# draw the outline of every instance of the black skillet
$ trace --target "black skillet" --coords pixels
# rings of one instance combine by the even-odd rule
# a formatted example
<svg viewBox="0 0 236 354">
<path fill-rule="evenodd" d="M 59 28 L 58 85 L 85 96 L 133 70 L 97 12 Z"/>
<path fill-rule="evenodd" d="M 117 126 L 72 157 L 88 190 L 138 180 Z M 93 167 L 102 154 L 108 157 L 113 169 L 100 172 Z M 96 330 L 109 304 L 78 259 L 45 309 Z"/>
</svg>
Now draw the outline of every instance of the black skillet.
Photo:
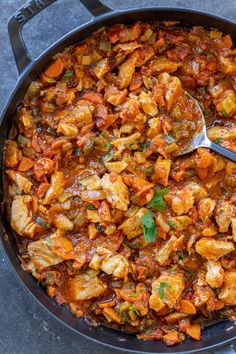
<svg viewBox="0 0 236 354">
<path fill-rule="evenodd" d="M 108 26 L 118 23 L 131 23 L 138 20 L 146 21 L 155 20 L 176 20 L 185 26 L 199 25 L 206 27 L 213 27 L 230 34 L 236 43 L 236 23 L 213 15 L 183 8 L 142 8 L 122 11 L 118 11 L 104 5 L 98 0 L 80 0 L 93 16 L 89 22 L 77 28 L 60 39 L 35 60 L 31 60 L 21 35 L 22 29 L 26 22 L 40 11 L 57 0 L 31 0 L 10 18 L 8 28 L 13 51 L 17 67 L 20 75 L 15 87 L 1 115 L 0 136 L 0 163 L 2 167 L 4 141 L 8 135 L 12 122 L 12 118 L 18 104 L 23 97 L 29 84 L 36 78 L 46 64 L 51 60 L 52 56 L 69 46 L 83 39 L 101 26 Z M 23 271 L 20 264 L 15 239 L 7 220 L 5 207 L 3 199 L 4 185 L 4 180 L 1 174 L 0 188 L 1 214 L 0 232 L 2 247 L 15 274 L 39 303 L 50 313 L 70 328 L 94 341 L 110 346 L 112 353 L 112 348 L 118 348 L 129 352 L 144 353 L 193 353 L 207 350 L 215 353 L 236 354 L 230 344 L 236 337 L 236 326 L 230 321 L 222 321 L 208 327 L 204 330 L 200 342 L 189 339 L 173 347 L 167 347 L 163 342 L 145 341 L 137 340 L 134 335 L 130 335 L 101 326 L 97 328 L 90 327 L 83 319 L 78 319 L 65 307 L 56 305 L 54 301 L 48 297 L 45 291 L 30 274 Z M 222 350 L 216 349 L 224 345 L 229 345 Z"/>
</svg>

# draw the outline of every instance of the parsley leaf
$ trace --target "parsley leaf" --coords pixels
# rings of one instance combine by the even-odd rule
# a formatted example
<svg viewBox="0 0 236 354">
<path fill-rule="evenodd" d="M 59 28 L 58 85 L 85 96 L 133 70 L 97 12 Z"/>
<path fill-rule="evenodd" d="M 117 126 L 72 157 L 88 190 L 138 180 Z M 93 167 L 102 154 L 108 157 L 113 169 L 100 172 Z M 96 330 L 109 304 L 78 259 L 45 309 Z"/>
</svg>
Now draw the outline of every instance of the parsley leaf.
<svg viewBox="0 0 236 354">
<path fill-rule="evenodd" d="M 129 309 L 133 311 L 139 316 L 140 316 L 140 312 L 139 311 L 134 304 L 130 306 Z"/>
<path fill-rule="evenodd" d="M 164 289 L 171 286 L 170 285 L 168 282 L 160 282 L 158 290 L 159 296 L 161 300 L 164 298 Z"/>
<path fill-rule="evenodd" d="M 154 209 L 158 211 L 161 211 L 165 209 L 166 207 L 166 203 L 163 197 L 167 194 L 168 194 L 169 190 L 168 188 L 163 188 L 165 189 L 161 189 L 155 192 L 153 199 L 148 203 L 148 207 L 149 206 Z"/>
<path fill-rule="evenodd" d="M 86 209 L 91 210 L 96 210 L 96 209 L 92 204 L 88 204 L 86 207 Z"/>
<path fill-rule="evenodd" d="M 69 79 L 73 76 L 73 72 L 70 70 L 66 70 L 66 71 L 63 76 L 63 79 Z"/>
<path fill-rule="evenodd" d="M 131 297 L 138 297 L 138 293 L 132 293 L 127 296 Z"/>
<path fill-rule="evenodd" d="M 176 226 L 173 220 L 169 220 L 169 224 L 172 228 L 176 228 L 174 227 Z"/>
<path fill-rule="evenodd" d="M 154 241 L 157 234 L 156 226 L 153 217 L 153 213 L 149 210 L 147 210 L 145 214 L 141 219 L 144 238 L 149 243 Z"/>
</svg>

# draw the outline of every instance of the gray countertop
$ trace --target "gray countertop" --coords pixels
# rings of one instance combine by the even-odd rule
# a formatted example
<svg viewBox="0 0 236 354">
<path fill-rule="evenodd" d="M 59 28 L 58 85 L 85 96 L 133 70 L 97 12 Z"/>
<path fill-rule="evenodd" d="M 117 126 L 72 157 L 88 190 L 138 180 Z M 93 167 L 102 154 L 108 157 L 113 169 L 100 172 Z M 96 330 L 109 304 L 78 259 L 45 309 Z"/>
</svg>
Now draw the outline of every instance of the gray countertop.
<svg viewBox="0 0 236 354">
<path fill-rule="evenodd" d="M 51 354 L 95 354 L 123 353 L 119 350 L 112 350 L 101 345 L 91 342 L 70 330 L 53 318 L 25 291 L 12 272 L 6 260 L 0 250 L 0 353 L 9 354 L 43 354 L 47 351 Z M 59 0 L 33 19 L 26 25 L 23 34 L 30 52 L 34 58 L 61 36 L 86 21 L 91 17 L 87 10 L 81 5 L 79 0 Z M 1 9 L 0 16 L 0 43 L 1 47 L 0 62 L 1 83 L 0 88 L 0 110 L 3 107 L 17 79 L 17 72 L 7 34 L 7 22 L 9 17 L 24 4 L 26 0 L 0 0 Z M 210 12 L 236 21 L 236 0 L 158 0 L 105 0 L 105 3 L 119 9 L 138 7 L 161 6 L 182 6 Z"/>
</svg>

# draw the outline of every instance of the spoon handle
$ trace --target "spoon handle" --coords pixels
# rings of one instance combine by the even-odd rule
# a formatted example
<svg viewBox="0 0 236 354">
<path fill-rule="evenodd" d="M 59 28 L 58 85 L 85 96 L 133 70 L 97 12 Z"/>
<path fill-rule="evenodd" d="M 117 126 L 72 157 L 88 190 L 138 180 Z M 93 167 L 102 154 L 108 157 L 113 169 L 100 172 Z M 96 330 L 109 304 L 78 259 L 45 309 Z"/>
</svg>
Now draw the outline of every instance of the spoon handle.
<svg viewBox="0 0 236 354">
<path fill-rule="evenodd" d="M 206 138 L 202 146 L 207 147 L 214 151 L 215 152 L 236 163 L 236 153 L 233 152 L 225 148 L 218 144 L 212 142 L 210 139 Z"/>
</svg>

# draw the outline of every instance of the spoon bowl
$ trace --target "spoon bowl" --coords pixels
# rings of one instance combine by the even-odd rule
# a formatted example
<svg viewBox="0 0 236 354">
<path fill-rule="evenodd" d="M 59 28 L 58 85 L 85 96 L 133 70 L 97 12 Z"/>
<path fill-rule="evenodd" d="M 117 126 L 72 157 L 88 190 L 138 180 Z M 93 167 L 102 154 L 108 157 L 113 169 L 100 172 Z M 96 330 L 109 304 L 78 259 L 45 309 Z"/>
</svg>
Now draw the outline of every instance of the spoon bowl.
<svg viewBox="0 0 236 354">
<path fill-rule="evenodd" d="M 206 131 L 206 127 L 205 118 L 201 108 L 197 100 L 191 96 L 188 92 L 185 92 L 185 95 L 193 102 L 195 106 L 197 111 L 200 113 L 197 128 L 195 133 L 187 145 L 182 149 L 178 155 L 179 156 L 189 153 L 200 147 L 206 147 L 234 162 L 236 162 L 236 153 L 233 152 L 225 148 L 220 145 L 213 142 L 208 138 Z"/>
</svg>

